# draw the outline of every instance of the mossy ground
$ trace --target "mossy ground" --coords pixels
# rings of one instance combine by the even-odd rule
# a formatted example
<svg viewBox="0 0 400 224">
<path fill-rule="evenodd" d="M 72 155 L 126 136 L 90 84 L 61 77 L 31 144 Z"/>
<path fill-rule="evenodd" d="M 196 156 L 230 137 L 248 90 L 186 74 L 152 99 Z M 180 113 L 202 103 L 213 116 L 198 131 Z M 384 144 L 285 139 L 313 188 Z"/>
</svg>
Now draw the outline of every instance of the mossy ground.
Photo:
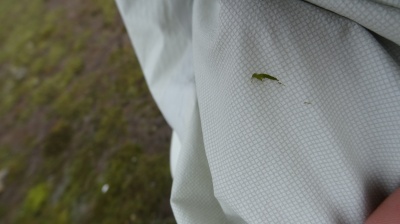
<svg viewBox="0 0 400 224">
<path fill-rule="evenodd" d="M 171 182 L 168 161 L 168 153 L 170 130 L 155 105 L 146 86 L 144 79 L 114 2 L 110 0 L 82 1 L 78 0 L 18 0 L 1 0 L 0 5 L 0 81 L 0 171 L 9 171 L 3 181 L 4 188 L 0 194 L 0 224 L 17 223 L 27 224 L 86 223 L 174 223 L 169 201 Z"/>
</svg>

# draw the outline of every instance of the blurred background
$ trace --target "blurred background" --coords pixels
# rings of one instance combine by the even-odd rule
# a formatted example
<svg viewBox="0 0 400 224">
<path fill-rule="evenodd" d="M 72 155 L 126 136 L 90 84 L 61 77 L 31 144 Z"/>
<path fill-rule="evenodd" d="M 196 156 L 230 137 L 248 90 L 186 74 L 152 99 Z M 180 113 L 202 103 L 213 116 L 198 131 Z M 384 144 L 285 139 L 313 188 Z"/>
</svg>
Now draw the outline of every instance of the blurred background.
<svg viewBox="0 0 400 224">
<path fill-rule="evenodd" d="M 72 0 L 0 0 L 0 201 L 0 224 L 17 223 L 29 224 L 100 223 L 175 223 L 169 203 L 171 180 L 169 165 L 169 148 L 171 131 L 158 110 L 148 90 L 125 29 L 113 0 L 96 0 L 92 1 Z"/>
</svg>

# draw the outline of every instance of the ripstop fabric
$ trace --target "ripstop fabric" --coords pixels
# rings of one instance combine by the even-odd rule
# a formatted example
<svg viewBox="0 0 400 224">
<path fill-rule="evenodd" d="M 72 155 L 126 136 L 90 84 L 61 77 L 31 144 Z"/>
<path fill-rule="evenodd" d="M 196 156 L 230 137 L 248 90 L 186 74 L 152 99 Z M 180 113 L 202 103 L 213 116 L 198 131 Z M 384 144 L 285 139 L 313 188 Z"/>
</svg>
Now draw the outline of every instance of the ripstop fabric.
<svg viewBox="0 0 400 224">
<path fill-rule="evenodd" d="M 151 92 L 161 111 L 174 132 L 174 143 L 172 147 L 171 169 L 174 177 L 171 201 L 177 223 L 363 223 L 371 211 L 400 185 L 400 4 L 396 1 L 352 1 L 234 0 L 208 1 L 166 0 L 116 0 Z M 251 80 L 252 73 L 267 73 L 279 79 L 282 84 L 272 80 Z"/>
</svg>

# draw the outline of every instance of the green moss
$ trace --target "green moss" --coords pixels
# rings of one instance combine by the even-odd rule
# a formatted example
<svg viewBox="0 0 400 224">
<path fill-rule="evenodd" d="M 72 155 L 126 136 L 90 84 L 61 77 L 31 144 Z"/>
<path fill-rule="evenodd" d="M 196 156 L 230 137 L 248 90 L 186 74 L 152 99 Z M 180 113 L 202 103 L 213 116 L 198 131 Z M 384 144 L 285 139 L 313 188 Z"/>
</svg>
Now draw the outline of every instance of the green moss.
<svg viewBox="0 0 400 224">
<path fill-rule="evenodd" d="M 46 59 L 43 57 L 39 57 L 41 58 L 36 58 L 35 61 L 34 59 L 30 65 L 30 71 L 34 74 L 36 74 L 44 71 L 45 69 L 46 63 Z"/>
<path fill-rule="evenodd" d="M 70 223 L 69 217 L 69 213 L 68 210 L 65 209 L 63 210 L 59 213 L 58 212 L 57 218 L 55 222 L 55 223 L 60 224 L 66 224 Z"/>
<path fill-rule="evenodd" d="M 48 104 L 55 99 L 56 96 L 65 88 L 66 84 L 67 83 L 63 80 L 64 78 L 62 73 L 57 73 L 45 79 L 42 79 L 39 83 L 38 87 L 31 93 L 33 103 L 35 103 L 35 105 L 43 105 Z"/>
<path fill-rule="evenodd" d="M 33 40 L 35 38 L 37 31 L 41 24 L 42 20 L 43 9 L 42 7 L 43 1 L 39 0 L 35 0 L 29 1 L 23 0 L 19 5 L 13 4 L 9 5 L 9 1 L 2 1 L 2 6 L 6 4 L 7 11 L 1 14 L 5 16 L 1 21 L 9 21 L 3 23 L 0 31 L 0 35 L 3 39 L 4 46 L 2 46 L 2 51 L 0 54 L 0 61 L 8 60 L 13 62 L 14 64 L 29 63 L 31 59 L 25 50 L 26 44 Z M 21 24 L 16 26 L 15 24 Z M 17 15 L 19 16 L 12 16 Z"/>
<path fill-rule="evenodd" d="M 64 70 L 60 72 L 54 74 L 46 78 L 41 81 L 36 81 L 37 87 L 33 90 L 32 95 L 32 102 L 36 105 L 41 105 L 48 104 L 55 101 L 56 97 L 67 92 L 67 88 L 71 81 L 78 72 L 81 71 L 83 65 L 82 61 L 78 58 L 68 60 L 67 64 L 71 66 Z"/>
<path fill-rule="evenodd" d="M 20 153 L 14 152 L 12 151 L 10 146 L 8 146 L 2 145 L 4 146 L 0 146 L 0 170 L 3 169 L 7 170 L 8 172 L 7 178 L 5 180 L 5 185 L 7 186 L 11 186 L 17 182 L 20 181 L 24 174 L 26 170 L 27 164 L 27 153 L 25 152 Z"/>
<path fill-rule="evenodd" d="M 108 26 L 109 26 L 115 22 L 115 20 L 117 13 L 116 7 L 114 1 L 102 0 L 98 0 L 94 2 L 99 9 L 105 25 Z"/>
<path fill-rule="evenodd" d="M 109 136 L 116 135 L 121 135 L 125 134 L 126 128 L 126 122 L 122 113 L 122 109 L 116 107 L 114 108 L 107 108 L 107 110 L 104 110 L 102 115 L 101 113 L 101 119 L 99 123 L 98 130 L 96 133 L 94 140 L 97 143 L 101 144 L 107 142 L 109 142 Z"/>
<path fill-rule="evenodd" d="M 54 35 L 57 30 L 57 21 L 59 18 L 59 14 L 63 13 L 60 11 L 62 10 L 56 10 L 45 14 L 43 25 L 43 26 L 40 27 L 39 34 L 37 37 L 37 41 L 49 38 L 53 35 Z"/>
<path fill-rule="evenodd" d="M 98 190 L 105 184 L 109 185 L 109 190 L 104 193 L 100 193 L 96 201 L 93 214 L 104 214 L 102 218 L 94 216 L 90 219 L 93 224 L 102 221 L 102 223 L 126 223 L 130 222 L 139 223 L 149 223 L 153 220 L 164 220 L 167 215 L 162 212 L 163 208 L 169 200 L 169 190 L 171 182 L 168 163 L 166 159 L 167 154 L 157 155 L 152 155 L 144 154 L 142 150 L 136 145 L 128 143 L 120 148 L 112 157 L 108 166 L 104 182 L 99 185 Z"/>
<path fill-rule="evenodd" d="M 71 0 L 67 1 L 22 0 L 16 5 L 14 0 L 2 0 L 0 4 L 0 19 L 3 23 L 0 32 L 0 73 L 0 93 L 4 96 L 0 102 L 0 116 L 12 121 L 0 120 L 0 133 L 7 133 L 5 138 L 10 144 L 0 143 L 0 168 L 6 168 L 9 172 L 5 181 L 6 193 L 13 197 L 0 197 L 0 223 L 46 224 L 64 223 L 175 223 L 168 206 L 171 181 L 168 164 L 168 153 L 153 155 L 146 152 L 152 143 L 143 138 L 151 120 L 142 120 L 152 117 L 160 116 L 150 96 L 137 60 L 123 30 L 114 2 L 106 0 L 90 1 Z M 104 184 L 109 184 L 110 188 L 105 194 L 100 190 Z M 135 121 L 140 120 L 140 127 Z"/>
<path fill-rule="evenodd" d="M 88 40 L 91 35 L 92 34 L 90 30 L 84 30 L 86 31 L 82 31 L 79 36 L 78 36 L 73 40 L 72 47 L 72 51 L 75 52 L 80 52 L 84 50 L 85 45 L 86 45 Z"/>
<path fill-rule="evenodd" d="M 83 117 L 91 111 L 93 103 L 93 99 L 88 97 L 89 98 L 80 98 L 76 99 L 69 91 L 67 91 L 64 93 L 53 103 L 52 108 L 54 110 L 55 116 L 60 117 L 64 119 L 72 122 L 73 121 L 77 121 L 77 118 L 79 118 Z"/>
<path fill-rule="evenodd" d="M 11 79 L 8 79 L 0 83 L 1 86 L 3 87 L 1 92 L 2 96 L 2 100 L 0 100 L 0 115 L 2 115 L 6 113 L 15 103 L 17 99 L 17 96 L 14 94 L 12 94 L 15 88 L 15 81 Z"/>
<path fill-rule="evenodd" d="M 49 69 L 59 64 L 62 58 L 68 51 L 67 46 L 66 46 L 62 44 L 53 43 L 50 48 L 48 53 L 46 56 L 46 64 L 44 67 L 46 72 L 47 71 L 51 71 L 47 69 Z"/>
<path fill-rule="evenodd" d="M 50 188 L 47 183 L 40 183 L 35 186 L 30 190 L 29 191 L 24 201 L 22 213 L 29 214 L 36 214 L 40 213 L 41 210 L 44 205 L 47 201 L 50 193 Z"/>
<path fill-rule="evenodd" d="M 64 66 L 66 70 L 64 70 L 66 75 L 76 75 L 80 73 L 83 69 L 84 68 L 84 64 L 83 60 L 80 56 L 76 55 L 70 55 L 70 56 Z"/>
<path fill-rule="evenodd" d="M 0 204 L 0 217 L 5 217 L 7 213 L 7 207 L 4 205 Z"/>
<path fill-rule="evenodd" d="M 58 156 L 68 148 L 72 140 L 73 135 L 73 131 L 69 124 L 64 121 L 58 121 L 53 127 L 51 131 L 44 141 L 44 152 L 46 156 Z"/>
</svg>

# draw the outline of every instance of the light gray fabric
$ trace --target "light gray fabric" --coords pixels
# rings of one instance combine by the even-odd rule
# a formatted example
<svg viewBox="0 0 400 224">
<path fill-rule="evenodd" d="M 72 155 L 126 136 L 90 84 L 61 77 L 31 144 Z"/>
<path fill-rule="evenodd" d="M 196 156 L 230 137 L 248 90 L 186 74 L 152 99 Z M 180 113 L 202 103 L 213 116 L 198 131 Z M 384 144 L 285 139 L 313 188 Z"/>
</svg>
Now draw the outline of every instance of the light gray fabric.
<svg viewBox="0 0 400 224">
<path fill-rule="evenodd" d="M 377 205 L 400 185 L 400 47 L 400 12 L 395 1 L 249 1 L 237 0 L 205 1 L 183 1 L 117 0 L 120 9 L 154 98 L 179 139 L 181 148 L 174 161 L 174 179 L 171 202 L 178 223 L 361 223 Z M 253 73 L 267 73 L 277 77 L 284 85 L 268 80 L 263 82 L 249 79 Z"/>
<path fill-rule="evenodd" d="M 377 0 L 373 1 L 359 0 L 337 0 L 333 1 L 319 0 L 306 0 L 309 2 L 341 15 L 354 21 L 366 28 L 373 31 L 390 40 L 400 45 L 400 0 Z"/>
<path fill-rule="evenodd" d="M 194 76 L 193 64 L 192 59 L 193 58 L 191 33 L 192 25 L 191 21 L 192 13 L 192 5 L 191 1 L 183 0 L 168 0 L 164 1 L 140 0 L 116 0 L 117 3 L 135 49 L 135 51 L 141 65 L 151 92 L 157 104 L 170 126 L 179 133 L 179 135 L 183 140 L 191 116 L 195 107 L 196 102 Z"/>
</svg>

